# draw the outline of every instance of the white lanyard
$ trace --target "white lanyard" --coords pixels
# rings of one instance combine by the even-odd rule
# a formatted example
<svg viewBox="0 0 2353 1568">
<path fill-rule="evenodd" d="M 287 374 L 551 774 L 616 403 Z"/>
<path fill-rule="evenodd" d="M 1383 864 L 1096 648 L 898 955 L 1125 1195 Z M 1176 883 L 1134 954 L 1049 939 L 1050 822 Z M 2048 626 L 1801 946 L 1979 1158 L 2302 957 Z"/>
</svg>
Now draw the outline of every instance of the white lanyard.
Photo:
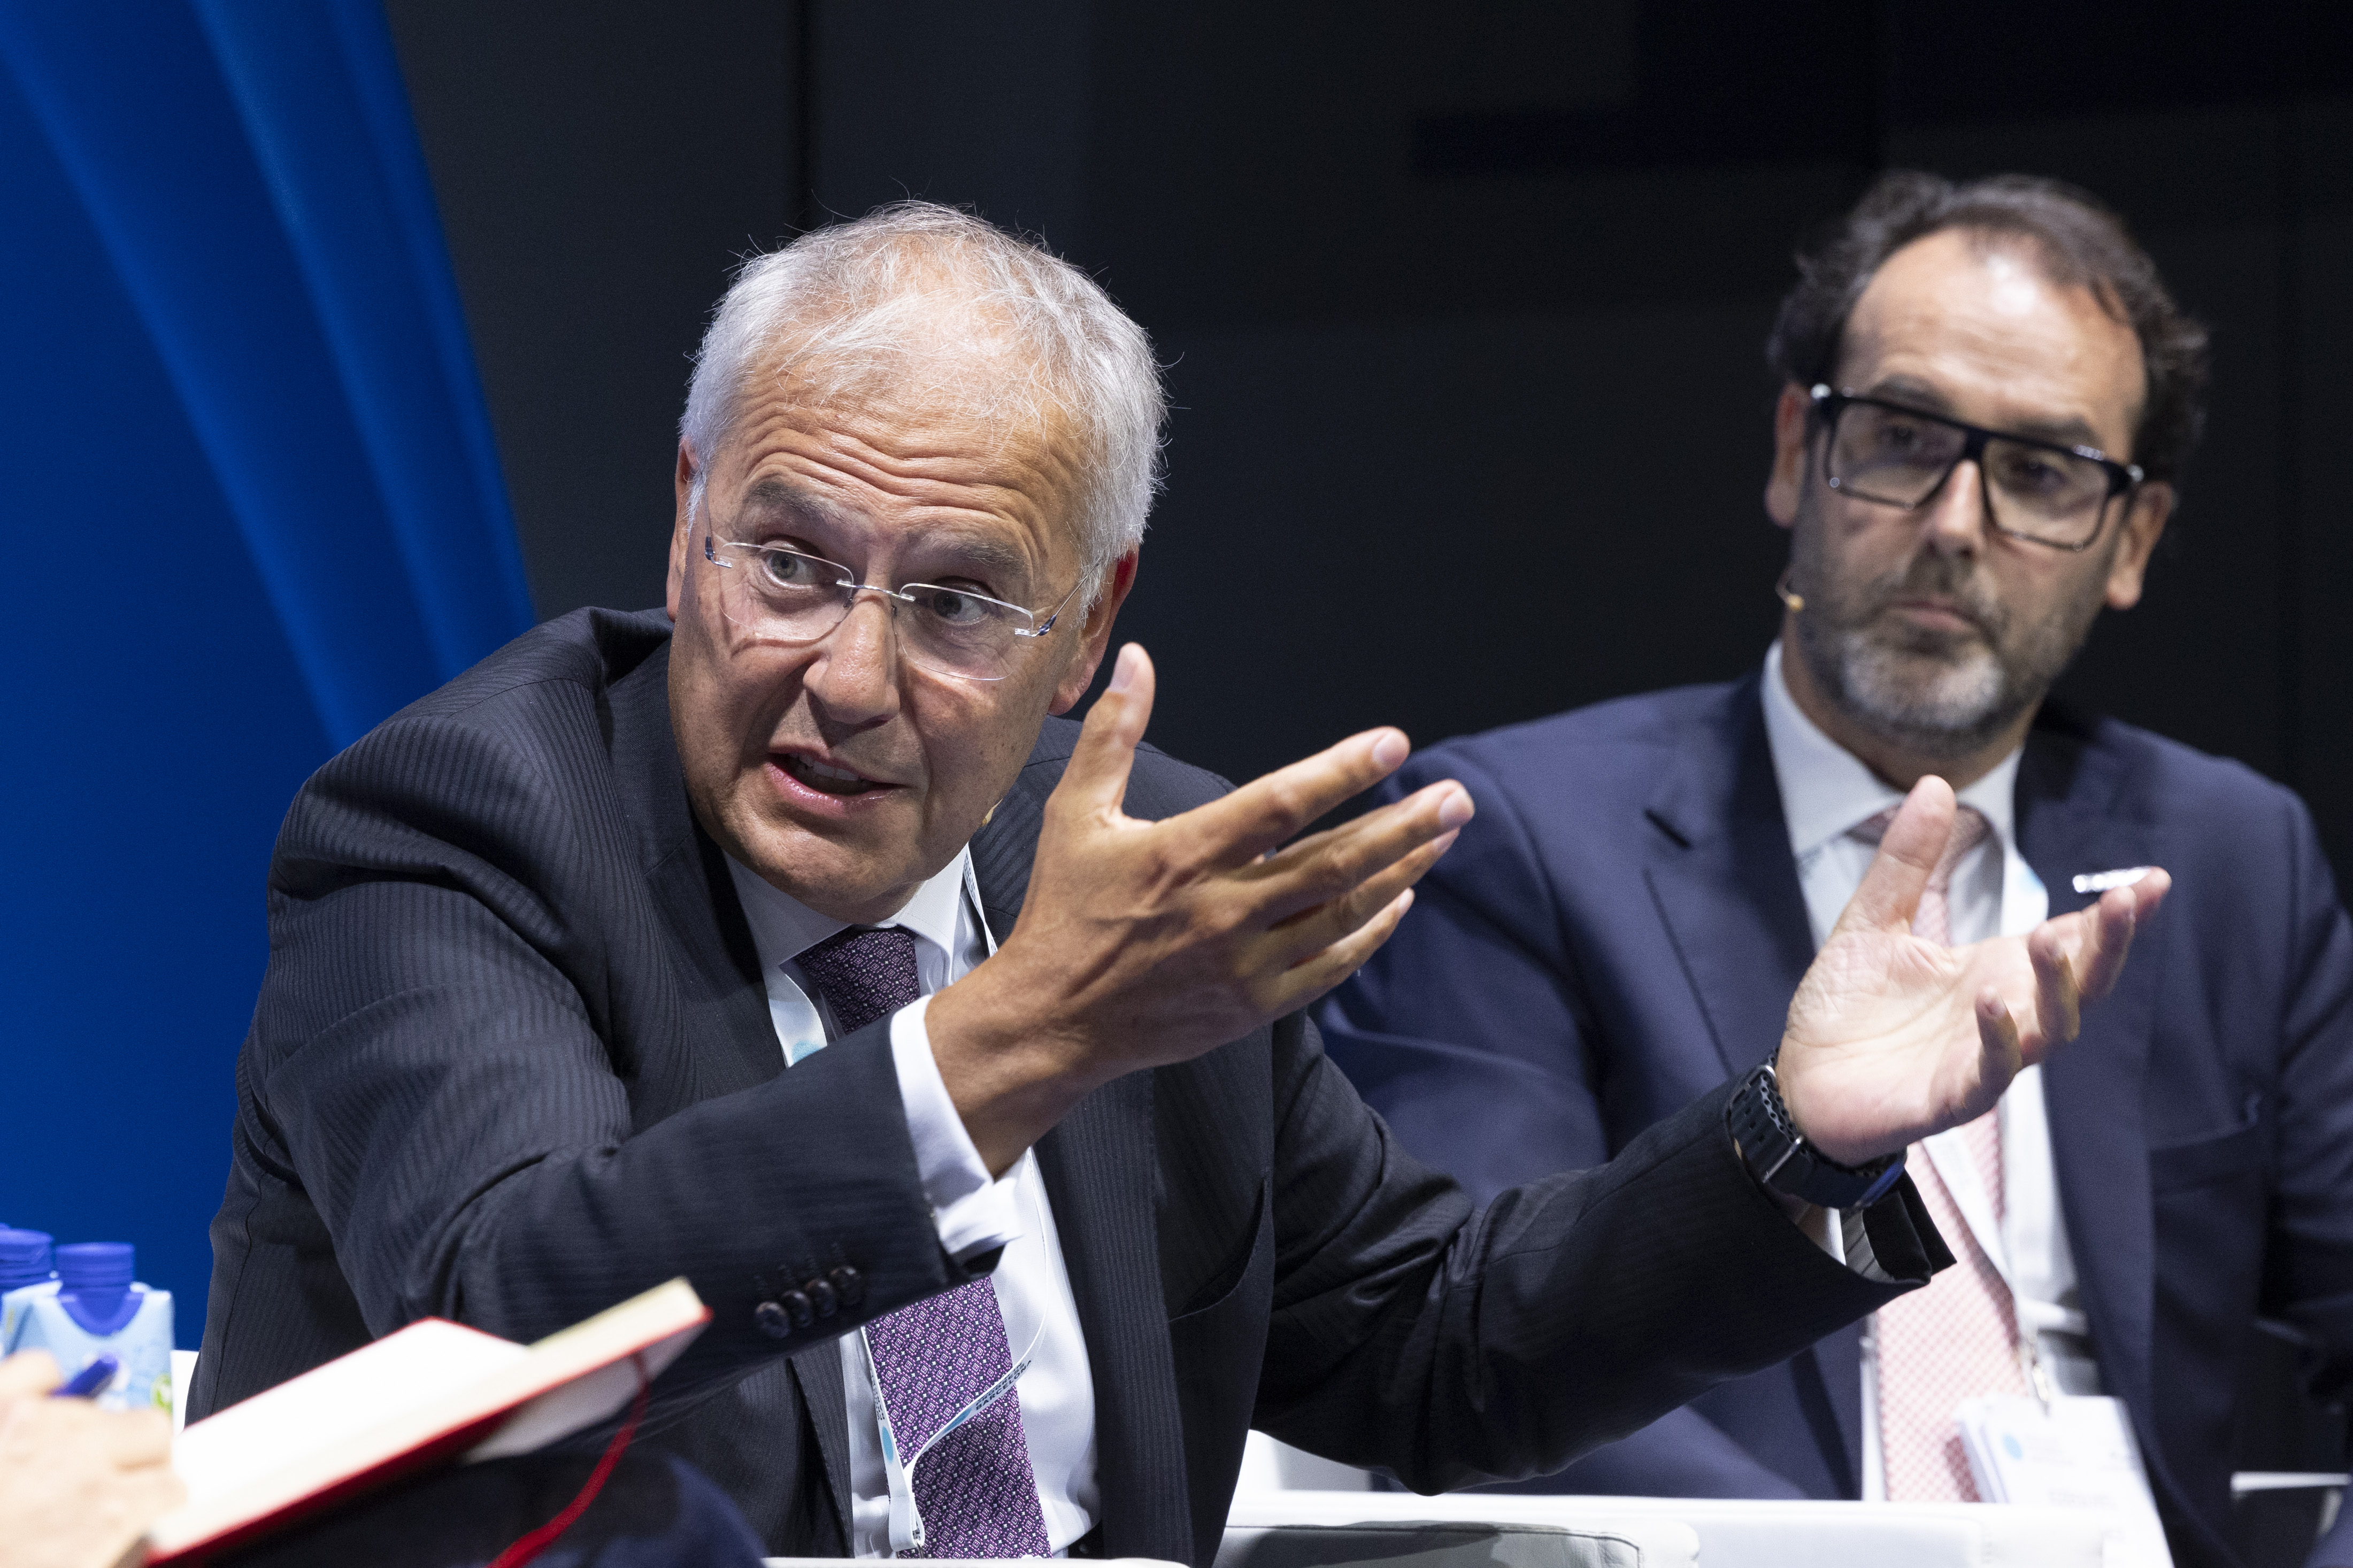
<svg viewBox="0 0 2353 1568">
<path fill-rule="evenodd" d="M 877 1427 L 890 1499 L 890 1529 L 893 1556 L 923 1551 L 926 1529 L 913 1492 L 912 1479 L 915 1467 L 950 1435 L 1012 1393 L 1035 1359 L 1044 1327 L 1042 1320 L 1033 1327 L 1031 1340 L 1008 1371 L 953 1415 L 919 1449 L 902 1458 L 868 1331 L 861 1328 L 860 1339 L 874 1398 Z M 1045 1229 L 1034 1184 L 1031 1189 L 1034 1236 L 1042 1238 Z"/>
</svg>

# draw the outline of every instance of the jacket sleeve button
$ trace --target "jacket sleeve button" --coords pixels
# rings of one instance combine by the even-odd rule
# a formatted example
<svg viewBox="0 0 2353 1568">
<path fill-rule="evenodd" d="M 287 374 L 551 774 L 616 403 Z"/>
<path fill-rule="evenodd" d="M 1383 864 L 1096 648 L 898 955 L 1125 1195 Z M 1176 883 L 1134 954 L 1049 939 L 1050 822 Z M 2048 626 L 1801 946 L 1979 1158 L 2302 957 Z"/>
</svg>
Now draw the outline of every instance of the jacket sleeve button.
<svg viewBox="0 0 2353 1568">
<path fill-rule="evenodd" d="M 809 1298 L 799 1290 L 788 1290 L 781 1293 L 779 1300 L 784 1309 L 788 1311 L 795 1326 L 806 1329 L 814 1320 L 816 1314 Z"/>
<path fill-rule="evenodd" d="M 841 1265 L 829 1271 L 828 1277 L 844 1304 L 853 1309 L 861 1303 L 865 1295 L 865 1282 L 861 1272 L 853 1266 Z"/>
<path fill-rule="evenodd" d="M 754 1310 L 755 1321 L 762 1331 L 770 1337 L 779 1339 L 786 1337 L 792 1332 L 793 1325 L 786 1309 L 776 1300 L 761 1301 Z"/>
<path fill-rule="evenodd" d="M 824 1279 L 813 1278 L 805 1283 L 803 1289 L 819 1318 L 829 1319 L 835 1315 L 839 1306 L 839 1297 L 833 1286 Z"/>
</svg>

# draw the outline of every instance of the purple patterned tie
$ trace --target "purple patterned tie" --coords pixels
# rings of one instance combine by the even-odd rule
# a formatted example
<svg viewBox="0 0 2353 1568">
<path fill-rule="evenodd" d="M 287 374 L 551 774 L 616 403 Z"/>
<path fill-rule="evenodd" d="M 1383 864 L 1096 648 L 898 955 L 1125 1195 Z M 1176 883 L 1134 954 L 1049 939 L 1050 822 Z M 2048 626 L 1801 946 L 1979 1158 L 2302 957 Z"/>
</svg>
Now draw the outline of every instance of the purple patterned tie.
<svg viewBox="0 0 2353 1568">
<path fill-rule="evenodd" d="M 1018 1392 L 1008 1391 L 925 1453 L 923 1447 L 958 1411 L 1011 1370 L 1009 1347 L 991 1279 L 985 1278 L 874 1321 L 866 1329 L 880 1389 L 902 1459 L 921 1453 L 910 1480 L 924 1528 L 923 1546 L 909 1555 L 957 1558 L 1044 1556 L 1050 1551 L 1021 1422 Z M 914 1001 L 920 995 L 913 936 L 904 931 L 850 928 L 803 952 L 797 962 L 831 1009 L 837 1027 L 847 1035 Z"/>
</svg>

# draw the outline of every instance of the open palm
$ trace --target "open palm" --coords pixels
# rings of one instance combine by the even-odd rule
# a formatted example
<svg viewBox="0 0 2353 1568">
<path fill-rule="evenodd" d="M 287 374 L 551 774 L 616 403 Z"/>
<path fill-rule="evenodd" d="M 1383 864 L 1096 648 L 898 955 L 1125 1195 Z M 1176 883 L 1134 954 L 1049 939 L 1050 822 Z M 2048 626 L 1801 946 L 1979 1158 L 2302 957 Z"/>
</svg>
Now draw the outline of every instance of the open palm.
<svg viewBox="0 0 2353 1568">
<path fill-rule="evenodd" d="M 2030 933 L 1952 949 L 1912 935 L 1912 919 L 1952 826 L 1956 805 L 1949 786 L 1932 775 L 1916 784 L 1883 837 L 1878 854 L 1793 998 L 1777 1065 L 1782 1095 L 1807 1139 L 1835 1161 L 1856 1165 L 1981 1115 L 1995 1103 L 2019 1070 L 2075 1036 L 2081 1002 L 2105 996 L 2120 973 L 2137 921 L 2154 912 L 2170 884 L 2165 872 L 2154 868 L 2131 886 L 2111 889 L 2089 909 L 2045 921 Z"/>
</svg>

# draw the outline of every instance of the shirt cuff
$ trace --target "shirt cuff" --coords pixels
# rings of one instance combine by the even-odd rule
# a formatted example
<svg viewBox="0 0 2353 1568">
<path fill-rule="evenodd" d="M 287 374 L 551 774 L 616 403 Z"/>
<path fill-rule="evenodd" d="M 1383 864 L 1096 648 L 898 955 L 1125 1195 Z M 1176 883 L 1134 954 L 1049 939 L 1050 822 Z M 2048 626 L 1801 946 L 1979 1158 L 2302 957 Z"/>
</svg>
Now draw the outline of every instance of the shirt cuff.
<svg viewBox="0 0 2353 1568">
<path fill-rule="evenodd" d="M 1022 1235 L 1014 1174 L 993 1181 L 964 1125 L 938 1070 L 924 1025 L 928 996 L 901 1009 L 892 1019 L 891 1040 L 896 1074 L 922 1184 L 944 1251 L 959 1261 L 1010 1244 Z"/>
<path fill-rule="evenodd" d="M 1815 1205 L 1800 1224 L 1800 1228 L 1835 1261 L 1845 1265 L 1848 1261 L 1841 1211 Z"/>
<path fill-rule="evenodd" d="M 1833 1216 L 1839 1222 L 1836 1230 L 1841 1236 L 1842 1251 L 1837 1255 L 1853 1273 L 1873 1283 L 1894 1284 L 1899 1282 L 1878 1262 L 1866 1221 L 1866 1210 L 1855 1207 Z"/>
</svg>

